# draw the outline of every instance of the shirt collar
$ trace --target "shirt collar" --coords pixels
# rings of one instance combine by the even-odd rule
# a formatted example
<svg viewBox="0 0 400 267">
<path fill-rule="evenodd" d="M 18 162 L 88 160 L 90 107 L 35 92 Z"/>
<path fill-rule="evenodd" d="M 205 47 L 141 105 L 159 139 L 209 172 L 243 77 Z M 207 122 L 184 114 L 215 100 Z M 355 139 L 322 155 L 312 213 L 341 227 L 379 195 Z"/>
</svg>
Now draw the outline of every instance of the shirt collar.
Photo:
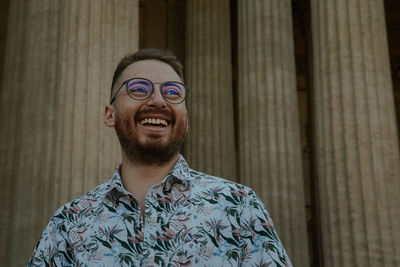
<svg viewBox="0 0 400 267">
<path fill-rule="evenodd" d="M 186 188 L 190 186 L 191 181 L 194 179 L 189 168 L 188 164 L 183 156 L 179 153 L 179 158 L 169 173 L 160 183 L 163 187 L 163 191 L 169 191 L 174 184 L 178 183 L 182 185 Z M 124 188 L 120 174 L 120 170 L 121 164 L 115 169 L 112 178 L 108 183 L 106 191 L 109 193 L 114 192 L 115 195 L 115 190 L 118 191 L 120 196 L 125 195 L 132 195 Z"/>
<path fill-rule="evenodd" d="M 177 161 L 172 169 L 166 178 L 169 176 L 173 176 L 179 180 L 189 182 L 193 180 L 193 176 L 191 175 L 191 171 L 188 165 L 188 164 L 182 155 L 180 153 L 179 157 L 178 161 Z"/>
</svg>

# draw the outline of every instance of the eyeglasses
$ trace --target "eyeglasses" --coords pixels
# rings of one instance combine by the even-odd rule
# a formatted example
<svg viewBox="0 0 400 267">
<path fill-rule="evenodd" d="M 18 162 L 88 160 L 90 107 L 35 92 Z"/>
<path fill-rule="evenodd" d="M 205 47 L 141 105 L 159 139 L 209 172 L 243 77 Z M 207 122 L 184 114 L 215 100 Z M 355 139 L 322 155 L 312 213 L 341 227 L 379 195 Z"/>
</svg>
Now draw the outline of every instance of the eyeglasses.
<svg viewBox="0 0 400 267">
<path fill-rule="evenodd" d="M 110 105 L 114 102 L 121 88 L 125 86 L 127 93 L 131 98 L 135 100 L 142 101 L 147 99 L 153 94 L 154 88 L 154 84 L 160 84 L 160 91 L 163 98 L 166 102 L 173 104 L 178 104 L 183 102 L 189 89 L 187 86 L 179 82 L 173 81 L 169 81 L 162 83 L 156 83 L 144 78 L 133 78 L 123 82 L 121 86 L 110 100 Z"/>
</svg>

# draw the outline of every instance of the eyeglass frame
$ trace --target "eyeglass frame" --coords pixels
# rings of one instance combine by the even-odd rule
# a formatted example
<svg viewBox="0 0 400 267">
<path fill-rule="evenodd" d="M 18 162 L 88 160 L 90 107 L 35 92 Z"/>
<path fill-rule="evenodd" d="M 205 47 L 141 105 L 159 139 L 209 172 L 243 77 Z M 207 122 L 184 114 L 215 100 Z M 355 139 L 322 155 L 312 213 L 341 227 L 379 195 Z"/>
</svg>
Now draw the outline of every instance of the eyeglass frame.
<svg viewBox="0 0 400 267">
<path fill-rule="evenodd" d="M 135 77 L 124 81 L 111 99 L 110 101 L 110 105 L 114 102 L 119 92 L 124 85 L 125 85 L 126 91 L 128 96 L 132 99 L 138 101 L 143 101 L 149 98 L 153 95 L 154 91 L 154 85 L 157 84 L 159 85 L 160 94 L 165 101 L 170 104 L 179 104 L 185 101 L 187 95 L 189 91 L 189 87 L 182 83 L 177 81 L 168 81 L 161 83 L 157 82 L 153 82 L 150 80 L 145 78 L 139 77 Z M 128 91 L 128 84 L 131 80 L 135 80 L 133 79 L 140 79 L 148 81 L 152 86 L 152 90 L 150 94 L 146 98 L 142 99 L 136 99 L 131 96 Z M 164 96 L 161 91 L 162 86 L 167 83 L 172 83 L 170 82 L 182 84 L 185 89 L 185 96 L 181 101 L 177 103 L 173 103 L 164 98 Z"/>
</svg>

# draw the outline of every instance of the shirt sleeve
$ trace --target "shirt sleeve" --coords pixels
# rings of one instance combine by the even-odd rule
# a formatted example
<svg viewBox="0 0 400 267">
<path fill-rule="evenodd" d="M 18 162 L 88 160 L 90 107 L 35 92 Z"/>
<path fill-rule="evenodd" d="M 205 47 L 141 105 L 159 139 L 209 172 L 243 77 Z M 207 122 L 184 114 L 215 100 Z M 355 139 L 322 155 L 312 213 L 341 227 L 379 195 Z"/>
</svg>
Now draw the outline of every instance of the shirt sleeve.
<svg viewBox="0 0 400 267">
<path fill-rule="evenodd" d="M 241 217 L 241 241 L 242 257 L 243 266 L 292 266 L 289 258 L 279 238 L 275 229 L 271 218 L 268 212 L 265 208 L 262 202 L 254 192 L 250 190 L 245 202 Z"/>
<path fill-rule="evenodd" d="M 35 266 L 73 266 L 73 261 L 68 244 L 66 237 L 66 233 L 65 228 L 62 224 L 58 222 L 57 218 L 53 217 L 49 222 L 43 232 L 39 241 L 36 246 L 32 255 L 27 265 L 28 267 Z"/>
</svg>

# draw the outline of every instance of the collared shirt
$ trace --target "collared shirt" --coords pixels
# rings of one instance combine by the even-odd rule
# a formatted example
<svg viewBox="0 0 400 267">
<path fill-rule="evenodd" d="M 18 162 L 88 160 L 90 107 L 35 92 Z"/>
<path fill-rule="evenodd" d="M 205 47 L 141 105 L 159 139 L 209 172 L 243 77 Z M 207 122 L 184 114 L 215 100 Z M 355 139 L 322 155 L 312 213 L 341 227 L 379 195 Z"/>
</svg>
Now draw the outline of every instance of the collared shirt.
<svg viewBox="0 0 400 267">
<path fill-rule="evenodd" d="M 220 178 L 195 171 L 189 168 L 184 158 L 181 156 L 171 171 L 159 184 L 153 186 L 147 193 L 145 205 L 145 216 L 143 221 L 138 201 L 124 187 L 117 167 L 111 180 L 99 186 L 85 195 L 63 206 L 54 213 L 43 233 L 27 266 L 292 266 L 282 244 L 277 235 L 270 217 L 257 195 L 248 187 Z"/>
</svg>

